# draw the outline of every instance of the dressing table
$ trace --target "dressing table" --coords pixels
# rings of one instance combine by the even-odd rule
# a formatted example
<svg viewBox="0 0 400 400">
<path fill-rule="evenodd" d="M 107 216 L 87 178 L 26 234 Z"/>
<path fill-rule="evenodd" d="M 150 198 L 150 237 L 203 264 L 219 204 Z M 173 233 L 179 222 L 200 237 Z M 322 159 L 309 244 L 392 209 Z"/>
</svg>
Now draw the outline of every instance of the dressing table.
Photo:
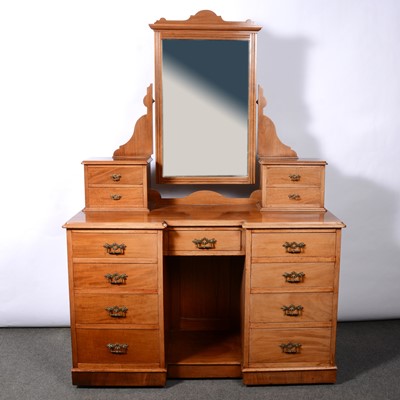
<svg viewBox="0 0 400 400">
<path fill-rule="evenodd" d="M 85 187 L 85 208 L 64 225 L 67 233 L 73 369 L 72 383 L 79 386 L 165 386 L 167 378 L 241 378 L 246 385 L 333 383 L 336 378 L 335 352 L 341 232 L 345 225 L 324 207 L 325 161 L 299 158 L 296 152 L 279 140 L 273 123 L 264 113 L 266 101 L 261 87 L 256 88 L 256 34 L 262 28 L 250 22 L 228 22 L 210 11 L 201 11 L 184 21 L 159 20 L 150 26 L 155 34 L 155 87 L 149 85 L 144 99 L 145 113 L 136 123 L 132 137 L 109 158 L 84 161 Z M 198 190 L 184 197 L 165 198 L 152 188 L 150 167 L 155 147 L 155 180 L 159 185 L 198 185 Z M 260 187 L 247 198 L 227 197 L 215 191 L 201 189 L 202 185 L 249 185 L 257 182 Z M 153 102 L 155 106 L 155 146 L 153 142 Z"/>
</svg>

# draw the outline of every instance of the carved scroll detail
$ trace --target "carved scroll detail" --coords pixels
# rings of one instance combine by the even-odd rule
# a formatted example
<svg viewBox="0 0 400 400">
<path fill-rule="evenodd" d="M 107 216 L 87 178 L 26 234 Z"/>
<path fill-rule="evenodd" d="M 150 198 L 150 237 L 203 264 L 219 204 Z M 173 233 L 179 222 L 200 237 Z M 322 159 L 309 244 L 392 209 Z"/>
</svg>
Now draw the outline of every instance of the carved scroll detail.
<svg viewBox="0 0 400 400">
<path fill-rule="evenodd" d="M 147 107 L 147 113 L 138 119 L 135 125 L 134 131 L 132 136 L 127 143 L 121 146 L 114 152 L 113 157 L 115 160 L 120 159 L 149 158 L 153 153 L 153 129 L 152 122 L 153 118 L 152 113 L 152 106 L 153 102 L 152 91 L 152 84 L 150 84 L 147 89 L 147 93 L 143 100 L 144 105 Z"/>
<path fill-rule="evenodd" d="M 264 96 L 262 87 L 259 84 L 258 89 L 258 157 L 284 157 L 297 158 L 297 153 L 288 146 L 282 143 L 276 132 L 275 126 L 271 119 L 265 115 L 264 116 L 263 110 L 267 104 L 266 98 Z"/>
<path fill-rule="evenodd" d="M 188 20 L 169 20 L 162 18 L 149 26 L 155 31 L 164 30 L 178 30 L 182 29 L 189 30 L 225 30 L 240 31 L 244 30 L 249 31 L 259 31 L 262 26 L 256 26 L 251 20 L 243 21 L 226 21 L 212 11 L 210 10 L 202 10 L 193 15 L 192 14 Z"/>
</svg>

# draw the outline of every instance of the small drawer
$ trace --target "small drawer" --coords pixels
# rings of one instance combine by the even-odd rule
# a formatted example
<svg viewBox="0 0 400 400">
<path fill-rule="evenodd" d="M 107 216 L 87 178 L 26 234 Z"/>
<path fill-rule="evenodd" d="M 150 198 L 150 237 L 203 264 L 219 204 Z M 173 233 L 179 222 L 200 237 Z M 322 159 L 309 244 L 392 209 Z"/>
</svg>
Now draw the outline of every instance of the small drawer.
<svg viewBox="0 0 400 400">
<path fill-rule="evenodd" d="M 306 289 L 325 288 L 329 290 L 333 290 L 334 282 L 335 266 L 333 262 L 330 263 L 254 263 L 251 267 L 251 291 L 261 290 L 276 289 L 289 290 L 293 291 Z"/>
<path fill-rule="evenodd" d="M 73 265 L 74 289 L 82 291 L 92 289 L 116 293 L 120 293 L 123 291 L 131 291 L 129 292 L 139 291 L 156 292 L 158 288 L 158 277 L 157 264 L 106 264 L 76 263 Z"/>
<path fill-rule="evenodd" d="M 90 363 L 119 364 L 119 366 L 126 364 L 135 364 L 139 365 L 150 364 L 158 365 L 160 362 L 159 330 L 142 329 L 138 330 L 128 329 L 76 329 L 76 335 L 78 359 L 78 363 Z"/>
<path fill-rule="evenodd" d="M 282 232 L 253 232 L 252 237 L 252 255 L 253 259 L 259 257 L 281 257 L 295 259 L 301 257 L 334 257 L 336 249 L 336 236 L 334 232 L 318 232 L 292 231 Z"/>
<path fill-rule="evenodd" d="M 331 345 L 331 330 L 328 328 L 294 328 L 292 329 L 252 329 L 250 332 L 250 347 L 249 360 L 250 366 L 259 366 L 263 364 L 279 363 L 293 366 L 295 362 L 304 364 L 310 363 L 314 365 L 329 364 L 332 362 L 330 355 Z"/>
<path fill-rule="evenodd" d="M 146 166 L 125 166 L 117 165 L 115 166 L 86 166 L 86 178 L 89 187 L 95 185 L 119 186 L 120 185 L 143 185 L 143 179 Z"/>
<path fill-rule="evenodd" d="M 140 262 L 157 263 L 158 249 L 157 243 L 158 237 L 157 232 L 147 231 L 103 231 L 99 232 L 87 231 L 79 231 L 72 231 L 72 254 L 73 258 L 103 258 L 115 261 L 122 261 L 128 259 Z"/>
<path fill-rule="evenodd" d="M 250 295 L 250 314 L 251 322 L 259 323 L 280 322 L 328 322 L 332 320 L 332 307 L 333 295 L 330 293 L 276 293 L 272 294 L 261 293 Z"/>
<path fill-rule="evenodd" d="M 103 294 L 75 294 L 75 317 L 76 323 L 85 324 L 147 324 L 158 325 L 158 294 L 152 294 L 112 295 Z"/>
<path fill-rule="evenodd" d="M 86 192 L 86 208 L 110 208 L 115 209 L 138 208 L 143 208 L 148 206 L 145 203 L 145 196 L 143 187 L 89 187 Z"/>
<path fill-rule="evenodd" d="M 322 186 L 322 182 L 324 173 L 324 167 L 316 166 L 309 167 L 293 166 L 286 166 L 282 167 L 278 166 L 264 166 L 265 182 L 267 186 L 288 186 L 288 185 L 297 187 L 300 186 Z"/>
<path fill-rule="evenodd" d="M 168 252 L 193 252 L 201 254 L 224 252 L 238 252 L 242 251 L 242 231 L 238 229 L 177 229 L 168 231 Z"/>
<path fill-rule="evenodd" d="M 320 208 L 324 206 L 324 195 L 320 187 L 265 187 L 265 194 L 266 194 L 264 207 L 278 207 L 311 208 Z"/>
</svg>

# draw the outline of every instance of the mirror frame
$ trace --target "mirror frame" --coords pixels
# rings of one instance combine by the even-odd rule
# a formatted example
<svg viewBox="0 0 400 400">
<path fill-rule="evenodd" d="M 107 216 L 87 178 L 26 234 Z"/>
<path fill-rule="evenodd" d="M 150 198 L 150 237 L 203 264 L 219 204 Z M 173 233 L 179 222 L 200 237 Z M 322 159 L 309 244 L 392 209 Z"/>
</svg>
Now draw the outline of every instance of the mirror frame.
<svg viewBox="0 0 400 400">
<path fill-rule="evenodd" d="M 162 18 L 149 26 L 155 31 L 155 113 L 156 135 L 156 183 L 181 184 L 255 184 L 256 158 L 256 34 L 261 28 L 250 21 L 240 22 L 225 21 L 210 10 L 203 10 L 192 16 L 188 20 L 182 21 L 167 20 Z M 162 67 L 163 63 L 162 44 L 163 39 L 210 40 L 245 40 L 249 42 L 249 77 L 248 134 L 247 175 L 243 176 L 179 176 L 163 177 L 163 105 L 162 82 Z M 225 151 L 229 151 L 229 143 L 227 143 Z M 223 153 L 220 160 L 223 162 Z"/>
</svg>

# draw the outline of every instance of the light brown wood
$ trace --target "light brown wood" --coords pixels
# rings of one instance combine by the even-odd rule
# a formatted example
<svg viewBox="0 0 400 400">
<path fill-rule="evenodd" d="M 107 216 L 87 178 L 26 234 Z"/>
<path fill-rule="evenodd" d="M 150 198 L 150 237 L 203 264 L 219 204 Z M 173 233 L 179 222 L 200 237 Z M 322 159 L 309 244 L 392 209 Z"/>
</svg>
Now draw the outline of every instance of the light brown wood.
<svg viewBox="0 0 400 400">
<path fill-rule="evenodd" d="M 92 291 L 119 294 L 135 292 L 156 293 L 158 288 L 157 281 L 157 264 L 131 264 L 121 263 L 120 265 L 113 263 L 97 264 L 99 263 L 74 263 L 74 287 L 76 292 L 80 291 L 84 291 L 88 292 Z M 124 275 L 128 276 L 119 284 L 112 284 L 105 276 L 114 274 L 119 276 Z"/>
<path fill-rule="evenodd" d="M 148 211 L 148 205 L 149 160 L 145 158 L 127 161 L 93 160 L 83 162 L 85 173 L 85 211 L 111 211 L 115 210 L 128 211 Z"/>
<path fill-rule="evenodd" d="M 265 211 L 273 209 L 276 210 L 295 210 L 299 209 L 311 211 L 325 211 L 324 207 L 325 161 L 311 160 L 303 160 L 279 159 L 268 157 L 260 158 L 262 189 L 261 209 Z"/>
<path fill-rule="evenodd" d="M 277 134 L 275 126 L 271 119 L 264 114 L 263 111 L 267 104 L 262 87 L 259 84 L 258 89 L 258 157 L 286 157 L 297 158 L 297 153 L 288 146 L 282 143 Z"/>
<path fill-rule="evenodd" d="M 205 263 L 202 257 L 190 256 L 180 256 L 178 257 L 168 257 L 166 261 L 167 280 L 166 284 L 167 288 L 166 297 L 168 298 L 166 323 L 170 331 L 178 333 L 184 331 L 203 331 L 207 337 L 207 332 L 224 331 L 229 337 L 232 332 L 238 332 L 240 325 L 240 310 L 241 300 L 240 291 L 243 268 L 243 257 L 224 257 L 220 256 L 208 257 Z"/>
<path fill-rule="evenodd" d="M 323 207 L 323 203 L 321 200 L 321 191 L 318 187 L 276 188 L 266 188 L 266 196 L 268 200 L 266 206 L 267 207 L 275 208 L 278 207 L 289 207 L 304 208 L 309 209 L 311 206 L 317 209 Z"/>
<path fill-rule="evenodd" d="M 133 134 L 129 141 L 125 144 L 120 146 L 119 149 L 115 150 L 113 156 L 114 160 L 123 159 L 123 160 L 130 159 L 141 158 L 148 159 L 153 153 L 153 127 L 152 125 L 153 121 L 152 106 L 153 102 L 152 91 L 153 86 L 150 84 L 147 89 L 146 95 L 143 100 L 143 102 L 147 109 L 147 113 L 138 119 L 135 126 Z"/>
<path fill-rule="evenodd" d="M 243 369 L 243 383 L 250 386 L 257 385 L 277 385 L 300 384 L 312 384 L 335 383 L 337 371 L 336 367 L 326 368 L 321 367 L 309 368 L 303 368 L 293 367 L 289 369 L 280 368 L 264 370 L 260 368 L 248 369 Z"/>
<path fill-rule="evenodd" d="M 231 204 L 225 199 L 225 204 L 197 205 L 180 203 L 171 198 L 173 205 L 159 206 L 149 213 L 113 212 L 79 212 L 63 226 L 69 229 L 100 229 L 104 228 L 113 229 L 131 229 L 138 230 L 142 229 L 161 230 L 168 226 L 188 226 L 197 227 L 204 226 L 208 227 L 223 226 L 242 227 L 246 229 L 290 228 L 315 228 L 319 229 L 334 228 L 345 228 L 344 224 L 330 212 L 304 212 L 300 209 L 296 212 L 278 211 L 261 212 L 256 201 L 245 199 L 244 203 L 241 199 L 235 199 Z"/>
<path fill-rule="evenodd" d="M 125 387 L 139 387 L 143 386 L 156 387 L 163 387 L 166 383 L 166 371 L 163 369 L 143 371 L 139 371 L 135 369 L 131 371 L 123 370 L 119 369 L 113 370 L 109 367 L 105 367 L 103 372 L 101 369 L 94 372 L 92 368 L 84 368 L 80 369 L 76 368 L 72 368 L 72 381 L 74 385 L 86 387 L 108 387 L 112 386 Z"/>
<path fill-rule="evenodd" d="M 139 367 L 152 366 L 157 368 L 160 364 L 160 359 L 158 335 L 158 330 L 140 329 L 113 329 L 95 328 L 77 328 L 77 335 L 78 359 L 78 367 L 80 363 L 99 363 L 118 364 L 119 368 L 125 364 L 134 364 Z M 108 349 L 107 344 L 128 344 L 126 354 L 114 354 Z"/>
<path fill-rule="evenodd" d="M 312 186 L 321 187 L 321 176 L 323 172 L 320 167 L 310 166 L 310 167 L 299 165 L 286 166 L 286 165 L 281 166 L 277 166 L 267 165 L 266 169 L 265 178 L 265 182 L 266 186 L 289 186 L 293 187 Z M 294 180 L 289 177 L 298 175 L 298 180 Z"/>
<path fill-rule="evenodd" d="M 298 293 L 251 294 L 250 299 L 250 318 L 251 322 L 271 323 L 282 322 L 292 324 L 297 324 L 305 322 L 319 322 L 332 321 L 332 307 L 333 297 L 332 293 Z M 292 305 L 296 307 L 300 306 L 303 308 L 297 313 L 287 315 L 281 308 L 285 306 L 288 307 Z"/>
<path fill-rule="evenodd" d="M 336 250 L 336 237 L 335 232 L 330 230 L 318 232 L 298 230 L 280 230 L 282 231 L 257 232 L 253 234 L 252 251 L 253 260 L 259 258 L 269 258 L 273 260 L 277 257 L 287 260 L 292 260 L 315 257 L 320 258 L 334 258 Z M 299 249 L 297 247 L 298 253 L 291 253 L 284 247 L 285 243 L 303 243 L 305 246 Z"/>
<path fill-rule="evenodd" d="M 258 31 L 262 28 L 254 24 L 249 20 L 243 22 L 231 21 L 224 21 L 221 16 L 217 16 L 212 10 L 201 10 L 186 20 L 166 20 L 164 17 L 149 26 L 154 30 L 160 30 L 158 31 L 171 30 L 220 30 L 227 31 L 225 30 L 238 31 Z"/>
<path fill-rule="evenodd" d="M 75 298 L 76 324 L 110 324 L 153 325 L 153 329 L 158 329 L 158 294 L 118 294 L 120 295 L 102 293 L 98 294 L 80 294 L 76 293 Z M 118 313 L 118 310 L 110 311 L 106 309 L 110 307 L 113 308 L 126 308 L 127 311 Z M 112 316 L 113 314 L 118 316 Z"/>
<path fill-rule="evenodd" d="M 204 229 L 183 228 L 179 229 L 172 229 L 168 230 L 166 239 L 167 241 L 167 254 L 174 255 L 204 255 L 227 254 L 244 254 L 242 246 L 242 231 L 239 229 L 226 228 L 212 229 Z M 212 248 L 198 248 L 193 241 L 202 239 L 215 240 L 215 243 L 211 244 Z"/>
<path fill-rule="evenodd" d="M 134 331 L 138 326 L 152 326 L 153 330 L 139 329 L 157 338 L 157 349 L 162 346 L 165 328 L 168 333 L 168 345 L 175 349 L 162 356 L 159 350 L 160 368 L 166 368 L 170 377 L 238 377 L 240 369 L 256 368 L 258 372 L 243 372 L 244 382 L 266 384 L 271 381 L 269 365 L 283 363 L 272 349 L 272 361 L 265 361 L 265 348 L 270 342 L 273 323 L 279 331 L 278 338 L 288 331 L 302 333 L 297 337 L 313 349 L 290 364 L 296 369 L 324 363 L 333 368 L 334 346 L 333 339 L 337 308 L 337 267 L 334 268 L 340 243 L 336 233 L 344 225 L 328 213 L 261 213 L 254 202 L 236 205 L 168 205 L 142 215 L 115 212 L 81 213 L 68 224 L 73 279 L 71 285 L 76 285 L 73 306 L 76 311 L 73 321 L 77 333 L 85 332 L 86 337 L 97 330 L 102 333 L 109 324 L 97 313 L 89 310 L 103 301 L 96 301 L 97 296 L 116 300 L 115 305 L 126 305 L 117 300 L 133 297 L 131 293 L 155 293 L 142 295 L 160 299 L 156 305 L 152 299 L 152 310 L 147 316 L 144 305 L 137 318 L 151 318 L 144 322 L 136 319 L 127 325 L 119 321 L 110 325 Z M 94 261 L 101 261 L 102 272 L 111 268 L 117 272 L 144 262 L 149 268 L 148 273 L 154 273 L 154 262 L 177 247 L 184 253 L 178 256 L 167 255 L 167 277 L 161 278 L 162 268 L 159 260 L 159 280 L 144 278 L 144 283 L 129 287 L 129 275 L 125 286 L 114 287 L 109 292 L 104 286 L 103 276 L 98 276 L 102 283 L 88 283 L 84 278 L 95 271 Z M 188 256 L 187 244 L 191 242 L 193 234 L 221 234 L 227 234 L 226 250 L 234 255 L 240 245 L 247 261 L 237 255 L 205 257 Z M 192 333 L 205 340 L 214 329 L 226 339 L 205 344 L 202 352 L 193 351 L 190 339 L 186 348 L 182 339 L 185 332 Z M 301 318 L 293 322 L 293 317 L 283 317 L 280 308 L 285 302 L 303 304 L 306 310 Z M 85 366 L 96 361 L 84 352 L 81 358 L 82 339 L 78 337 L 74 341 L 76 347 L 75 366 L 83 373 Z M 305 272 L 305 279 L 301 287 L 285 283 L 282 274 L 294 270 Z M 127 244 L 125 255 L 109 255 L 102 246 L 105 241 Z M 307 244 L 302 253 L 287 253 L 282 244 L 287 241 L 301 241 Z M 230 347 L 228 338 L 239 331 L 241 323 L 243 334 L 241 346 Z M 218 220 L 218 225 L 199 227 L 197 219 L 213 221 Z M 218 360 L 216 349 L 229 349 L 224 360 Z M 326 381 L 324 370 L 314 374 L 315 381 Z M 240 238 L 243 227 L 251 239 L 245 242 Z M 132 230 L 136 224 L 149 226 L 147 230 Z M 165 306 L 157 292 L 164 292 L 165 284 L 168 288 L 164 296 Z M 180 362 L 174 356 L 190 351 Z M 285 226 L 285 222 L 291 225 L 291 229 L 276 229 L 277 226 Z M 162 315 L 166 306 L 165 316 L 156 318 L 156 307 Z M 215 319 L 217 310 L 214 304 L 219 304 L 219 319 Z M 102 358 L 98 362 L 111 364 L 109 359 Z M 184 212 L 184 219 L 176 218 L 178 212 Z M 97 230 L 82 229 L 89 226 Z M 171 310 L 181 310 L 180 315 Z M 163 224 L 163 217 L 169 222 Z M 297 338 L 291 335 L 288 340 Z"/>
<path fill-rule="evenodd" d="M 333 383 L 336 378 L 335 354 L 336 338 L 337 298 L 340 239 L 340 230 L 310 231 L 292 229 L 284 231 L 278 230 L 254 230 L 248 233 L 246 246 L 251 247 L 253 256 L 247 265 L 249 282 L 245 290 L 248 317 L 244 326 L 244 342 L 246 347 L 243 363 L 243 380 L 245 384 L 322 383 Z M 309 243 L 318 244 L 306 253 L 294 253 L 289 255 L 298 256 L 297 260 L 288 258 L 286 262 L 280 253 L 279 244 L 283 235 L 293 233 L 301 236 L 305 234 Z M 325 260 L 329 258 L 331 262 L 320 263 L 323 255 Z M 289 315 L 281 307 L 291 308 Z M 303 262 L 308 258 L 304 254 L 308 254 L 310 262 Z"/>
<path fill-rule="evenodd" d="M 311 291 L 333 291 L 335 267 L 334 262 L 328 263 L 254 263 L 251 268 L 251 289 L 252 293 L 258 292 L 283 291 L 298 292 Z M 292 272 L 303 274 L 301 280 L 289 282 L 284 277 L 285 274 L 291 274 Z"/>
<path fill-rule="evenodd" d="M 288 329 L 252 329 L 250 332 L 250 342 L 249 367 L 265 367 L 269 365 L 279 366 L 288 368 L 291 364 L 301 367 L 320 365 L 332 366 L 330 347 L 331 330 L 324 328 L 290 328 Z M 293 353 L 287 354 L 282 351 L 281 344 L 294 343 L 301 344 L 301 350 L 297 353 Z"/>
<path fill-rule="evenodd" d="M 102 164 L 98 165 L 88 165 L 87 170 L 87 177 L 89 182 L 92 187 L 96 185 L 116 186 L 127 185 L 143 185 L 143 169 L 141 166 L 133 165 L 113 165 L 109 166 Z M 112 178 L 117 175 L 118 180 Z"/>
<path fill-rule="evenodd" d="M 249 152 L 247 177 L 234 177 L 229 183 L 250 183 L 260 167 L 260 187 L 247 198 L 231 198 L 210 190 L 199 190 L 181 198 L 164 198 L 150 186 L 150 157 L 153 151 L 152 136 L 152 84 L 148 87 L 144 102 L 148 112 L 137 121 L 131 140 L 114 152 L 113 159 L 84 160 L 85 186 L 85 208 L 66 223 L 67 238 L 72 356 L 72 383 L 79 386 L 165 386 L 167 378 L 242 378 L 245 385 L 332 383 L 337 379 L 335 362 L 341 235 L 344 224 L 324 207 L 326 161 L 298 158 L 294 151 L 279 140 L 273 123 L 263 112 L 267 102 L 260 86 L 258 104 L 258 165 L 255 160 L 256 83 L 255 76 L 256 34 L 261 28 L 249 22 L 228 22 L 210 11 L 204 10 L 184 21 L 160 20 L 151 26 L 155 33 L 156 77 L 157 176 L 162 181 L 162 72 L 162 39 L 246 40 L 250 43 L 249 110 Z M 227 183 L 225 177 L 207 177 L 194 180 L 189 177 L 171 178 L 167 183 Z M 122 196 L 114 200 L 112 194 Z"/>
<path fill-rule="evenodd" d="M 133 262 L 136 260 L 153 263 L 157 260 L 157 234 L 150 231 L 131 232 L 127 231 L 104 231 L 100 232 L 86 231 L 75 231 L 73 234 L 73 250 L 74 259 L 87 258 L 102 258 L 108 260 Z M 126 246 L 122 253 L 109 253 L 104 246 L 109 244 L 110 245 L 114 244 Z"/>
<path fill-rule="evenodd" d="M 199 376 L 210 378 L 237 378 L 241 377 L 241 354 L 240 335 L 236 332 L 207 332 L 189 331 L 185 332 L 181 331 L 170 335 L 168 350 L 168 377 L 173 378 L 195 378 Z"/>
<path fill-rule="evenodd" d="M 143 209 L 147 208 L 144 201 L 142 185 L 138 187 L 134 187 L 128 188 L 124 187 L 114 188 L 89 188 L 87 192 L 88 196 L 88 201 L 87 208 L 93 211 L 105 209 L 117 209 L 128 210 L 131 208 L 138 208 Z"/>
<path fill-rule="evenodd" d="M 69 251 L 69 266 L 71 309 L 71 334 L 73 350 L 73 366 L 72 375 L 73 383 L 77 385 L 104 386 L 164 386 L 166 379 L 163 324 L 163 293 L 162 236 L 158 230 L 110 231 L 90 231 L 86 230 L 68 231 Z M 115 240 L 125 245 L 123 254 L 109 254 L 102 244 L 104 240 L 109 241 Z M 125 274 L 124 280 L 110 281 L 106 274 Z M 109 346 L 123 346 L 123 352 L 116 351 Z"/>
</svg>

